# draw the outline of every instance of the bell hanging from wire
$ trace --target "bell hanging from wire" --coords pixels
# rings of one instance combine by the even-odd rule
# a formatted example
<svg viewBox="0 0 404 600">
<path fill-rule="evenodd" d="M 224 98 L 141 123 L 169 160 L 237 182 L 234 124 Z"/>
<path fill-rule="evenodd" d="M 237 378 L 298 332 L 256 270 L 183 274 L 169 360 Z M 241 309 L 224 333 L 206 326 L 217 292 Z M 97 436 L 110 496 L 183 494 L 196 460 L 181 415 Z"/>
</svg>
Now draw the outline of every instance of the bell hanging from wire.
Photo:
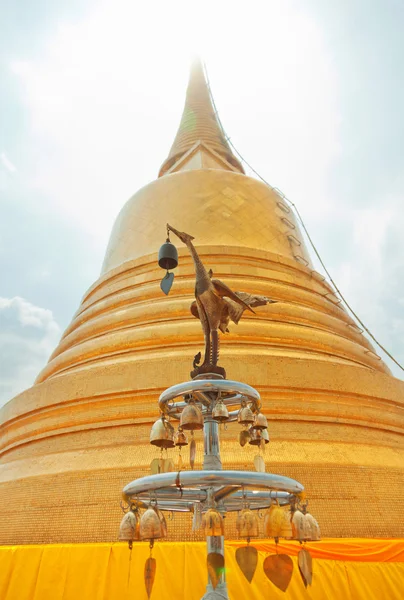
<svg viewBox="0 0 404 600">
<path fill-rule="evenodd" d="M 138 515 L 138 511 L 131 508 L 124 516 L 120 524 L 118 540 L 123 541 L 128 541 L 129 548 L 131 549 L 133 541 L 138 541 L 140 538 L 140 527 Z"/>
<path fill-rule="evenodd" d="M 166 270 L 166 274 L 162 280 L 160 286 L 163 292 L 168 295 L 173 283 L 174 278 L 174 274 L 169 272 L 171 269 L 175 269 L 178 265 L 178 253 L 176 248 L 171 242 L 169 236 L 169 230 L 167 230 L 167 238 L 165 243 L 160 247 L 158 255 L 158 263 L 161 268 Z"/>
<path fill-rule="evenodd" d="M 257 446 L 261 446 L 263 444 L 261 443 L 268 444 L 269 442 L 269 435 L 267 430 L 263 430 L 255 429 L 252 426 L 248 431 L 250 435 L 249 444 Z"/>
<path fill-rule="evenodd" d="M 246 538 L 248 539 L 252 537 L 259 537 L 259 523 L 257 514 L 249 508 L 245 508 L 240 511 L 236 523 L 236 527 L 239 537 Z"/>
<path fill-rule="evenodd" d="M 206 536 L 220 536 L 224 535 L 224 523 L 223 518 L 219 511 L 213 508 L 209 508 L 203 517 L 202 523 L 202 527 Z"/>
<path fill-rule="evenodd" d="M 293 538 L 300 541 L 306 541 L 311 540 L 316 541 L 320 540 L 320 528 L 317 521 L 311 514 L 307 512 L 307 506 L 306 504 L 294 511 L 291 523 L 292 526 Z"/>
<path fill-rule="evenodd" d="M 182 447 L 188 445 L 188 441 L 187 437 L 181 427 L 180 427 L 177 432 L 175 436 L 175 445 L 179 448 L 178 461 L 178 470 L 179 472 L 182 468 L 183 462 L 181 451 L 182 451 Z"/>
<path fill-rule="evenodd" d="M 253 426 L 252 424 L 253 429 L 262 430 L 263 430 L 267 429 L 268 425 L 267 419 L 265 415 L 260 412 L 258 412 L 255 416 Z"/>
<path fill-rule="evenodd" d="M 290 520 L 290 513 L 280 506 L 277 501 L 273 501 L 273 503 L 265 514 L 264 519 L 264 533 L 268 538 L 272 537 L 276 539 L 283 538 L 292 539 L 292 528 Z"/>
<path fill-rule="evenodd" d="M 152 540 L 160 538 L 165 537 L 167 532 L 163 525 L 162 521 L 158 512 L 154 507 L 149 507 L 143 514 L 140 520 L 140 530 L 139 532 L 141 541 L 147 539 Z"/>
<path fill-rule="evenodd" d="M 201 411 L 198 406 L 197 407 L 192 399 L 190 402 L 182 411 L 180 419 L 180 427 L 184 430 L 199 430 L 203 429 L 204 423 L 203 415 Z"/>
<path fill-rule="evenodd" d="M 184 432 L 181 427 L 180 427 L 177 432 L 174 439 L 175 439 L 175 446 L 181 447 L 184 446 L 188 445 L 188 440 L 185 433 Z"/>
<path fill-rule="evenodd" d="M 150 434 L 150 442 L 151 444 L 161 448 L 173 448 L 175 444 L 174 443 L 174 429 L 172 425 L 167 420 L 163 414 L 153 425 Z"/>
<path fill-rule="evenodd" d="M 243 401 L 243 402 L 237 416 L 238 423 L 242 424 L 243 425 L 250 425 L 254 423 L 254 415 L 252 411 L 247 405 L 245 401 Z"/>
<path fill-rule="evenodd" d="M 212 418 L 217 421 L 219 422 L 223 422 L 229 419 L 229 412 L 222 399 L 218 399 L 218 400 L 215 405 L 212 412 Z"/>
</svg>

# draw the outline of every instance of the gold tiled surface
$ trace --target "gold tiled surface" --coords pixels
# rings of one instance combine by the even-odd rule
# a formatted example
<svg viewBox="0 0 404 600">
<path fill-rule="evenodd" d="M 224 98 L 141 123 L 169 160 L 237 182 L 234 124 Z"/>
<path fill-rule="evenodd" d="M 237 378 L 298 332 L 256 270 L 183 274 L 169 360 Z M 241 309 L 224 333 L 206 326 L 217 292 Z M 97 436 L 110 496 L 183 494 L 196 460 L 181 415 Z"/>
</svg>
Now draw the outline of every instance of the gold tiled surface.
<svg viewBox="0 0 404 600">
<path fill-rule="evenodd" d="M 0 508 L 2 516 L 0 523 L 0 543 L 8 544 L 112 541 L 116 539 L 121 513 L 119 506 L 119 492 L 128 481 L 145 474 L 144 470 L 123 468 L 112 470 L 96 470 L 88 473 L 72 472 L 15 480 L 6 485 L 0 483 Z M 310 509 L 321 524 L 323 537 L 404 537 L 404 523 L 396 509 L 401 506 L 402 490 L 402 471 L 398 469 L 375 467 L 300 464 L 292 462 L 277 465 L 278 472 L 304 482 L 310 498 Z M 170 538 L 189 540 L 201 538 L 191 532 L 189 516 L 175 516 L 175 521 L 169 523 Z M 228 517 L 226 521 L 226 535 L 231 538 L 237 538 L 234 526 L 234 518 Z"/>
<path fill-rule="evenodd" d="M 165 239 L 166 223 L 172 224 L 178 229 L 193 234 L 197 248 L 214 244 L 226 247 L 241 247 L 265 250 L 286 257 L 299 264 L 294 255 L 302 255 L 310 266 L 310 258 L 304 246 L 304 242 L 292 213 L 285 213 L 281 206 L 285 205 L 276 193 L 263 183 L 239 173 L 216 169 L 177 172 L 154 181 L 137 192 L 125 205 L 118 216 L 113 229 L 103 266 L 103 274 L 129 261 L 157 251 Z M 292 243 L 288 237 L 292 233 L 301 246 Z M 181 242 L 174 241 L 181 248 Z"/>
<path fill-rule="evenodd" d="M 309 267 L 298 263 L 288 236 L 292 227 L 294 239 L 302 240 L 292 216 L 279 206 L 279 196 L 260 183 L 231 171 L 184 171 L 166 176 L 140 191 L 124 208 L 114 228 L 102 276 L 85 294 L 83 302 L 36 384 L 0 409 L 0 543 L 84 542 L 115 539 L 120 516 L 119 503 L 121 487 L 146 471 L 155 453 L 148 443 L 149 426 L 157 416 L 157 398 L 164 388 L 188 378 L 193 356 L 204 346 L 200 326 L 189 313 L 194 283 L 193 266 L 185 248 L 179 247 L 180 262 L 170 296 L 164 297 L 159 286 L 163 272 L 156 267 L 156 251 L 164 239 L 166 221 L 193 234 L 204 262 L 234 289 L 269 295 L 279 303 L 259 308 L 222 338 L 220 361 L 230 377 L 257 387 L 270 422 L 271 441 L 266 452 L 267 470 L 298 478 L 307 488 L 313 509 L 326 536 L 404 536 L 399 516 L 404 473 L 403 444 L 404 383 L 394 378 L 341 306 L 327 283 Z M 233 425 L 223 435 L 223 460 L 228 468 L 252 469 L 254 450 L 237 446 L 237 426 Z M 177 518 L 176 536 L 191 539 L 185 519 Z M 228 519 L 229 536 L 236 535 Z M 201 462 L 201 446 L 199 442 L 198 466 Z M 299 251 L 305 253 L 303 242 Z"/>
<path fill-rule="evenodd" d="M 371 345 L 340 306 L 331 300 L 328 285 L 314 276 L 312 271 L 273 253 L 236 247 L 204 246 L 201 250 L 202 259 L 214 269 L 215 275 L 225 280 L 232 288 L 264 294 L 278 300 L 277 304 L 259 308 L 254 315 L 246 315 L 239 325 L 230 327 L 230 334 L 222 336 L 222 362 L 243 344 L 243 352 L 270 355 L 291 355 L 319 360 L 367 366 L 385 372 L 389 372 L 382 361 L 375 355 Z M 162 274 L 154 255 L 125 263 L 126 269 L 118 268 L 103 276 L 87 293 L 79 310 L 53 354 L 49 363 L 38 377 L 38 382 L 67 371 L 86 368 L 113 360 L 142 360 L 157 354 L 189 355 L 190 345 L 198 352 L 201 338 L 200 325 L 189 312 L 194 284 L 193 266 L 188 255 L 181 248 L 180 261 L 174 285 L 169 297 L 163 297 L 159 285 Z"/>
</svg>

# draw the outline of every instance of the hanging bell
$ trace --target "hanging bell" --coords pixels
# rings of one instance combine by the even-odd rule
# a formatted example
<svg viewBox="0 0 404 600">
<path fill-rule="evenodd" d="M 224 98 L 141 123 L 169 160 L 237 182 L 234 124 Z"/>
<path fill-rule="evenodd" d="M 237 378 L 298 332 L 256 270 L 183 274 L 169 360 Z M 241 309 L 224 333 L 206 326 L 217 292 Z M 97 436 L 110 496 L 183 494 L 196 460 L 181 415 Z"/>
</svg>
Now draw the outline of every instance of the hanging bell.
<svg viewBox="0 0 404 600">
<path fill-rule="evenodd" d="M 229 419 L 229 413 L 227 408 L 221 399 L 215 405 L 213 410 L 212 413 L 212 418 L 219 422 L 223 422 Z"/>
<path fill-rule="evenodd" d="M 170 448 L 174 447 L 174 429 L 172 425 L 163 416 L 155 422 L 152 427 L 150 434 L 150 442 L 151 444 L 161 448 Z"/>
<path fill-rule="evenodd" d="M 262 431 L 251 427 L 249 430 L 250 435 L 249 444 L 256 446 L 259 446 L 263 438 Z"/>
<path fill-rule="evenodd" d="M 264 516 L 264 532 L 266 537 L 283 538 L 291 539 L 293 537 L 292 532 L 292 528 L 290 520 L 290 514 L 277 503 L 273 503 Z"/>
<path fill-rule="evenodd" d="M 293 517 L 291 522 L 292 524 L 293 539 L 301 541 L 307 541 L 311 540 L 316 541 L 320 540 L 320 529 L 317 521 L 311 514 L 306 512 L 306 507 L 303 507 L 303 510 L 298 509 L 294 512 Z"/>
<path fill-rule="evenodd" d="M 252 427 L 255 429 L 259 430 L 263 430 L 267 429 L 268 425 L 267 419 L 265 415 L 259 412 L 255 415 L 254 422 Z"/>
<path fill-rule="evenodd" d="M 264 440 L 265 444 L 268 444 L 270 440 L 269 438 L 269 434 L 267 429 L 263 429 L 265 430 L 261 430 L 261 440 Z"/>
<path fill-rule="evenodd" d="M 139 521 L 137 513 L 131 509 L 124 516 L 120 524 L 118 540 L 123 541 L 128 541 L 130 549 L 132 546 L 132 542 L 140 540 L 140 530 Z"/>
<path fill-rule="evenodd" d="M 239 423 L 243 425 L 249 425 L 253 423 L 254 423 L 254 415 L 251 409 L 244 403 L 238 413 L 238 417 L 237 418 Z"/>
<path fill-rule="evenodd" d="M 190 402 L 183 410 L 181 414 L 180 421 L 180 427 L 185 430 L 199 430 L 203 429 L 204 423 L 203 415 L 200 409 L 193 403 L 195 402 Z"/>
<path fill-rule="evenodd" d="M 202 527 L 206 536 L 220 536 L 224 535 L 224 523 L 222 515 L 220 514 L 218 510 L 212 508 L 207 510 L 207 511 L 203 517 L 202 523 Z"/>
<path fill-rule="evenodd" d="M 175 440 L 175 446 L 179 446 L 180 447 L 188 445 L 188 440 L 184 432 L 181 428 L 179 428 L 175 436 L 174 442 Z"/>
<path fill-rule="evenodd" d="M 245 507 L 239 514 L 236 523 L 236 527 L 239 537 L 246 538 L 259 537 L 259 523 L 257 514 L 250 509 Z"/>
<path fill-rule="evenodd" d="M 305 516 L 307 524 L 308 523 L 310 530 L 311 537 L 309 538 L 313 541 L 319 541 L 321 538 L 320 528 L 319 525 L 317 521 L 310 513 L 306 513 Z"/>
<path fill-rule="evenodd" d="M 245 430 L 241 430 L 239 434 L 239 442 L 241 447 L 244 447 L 246 444 L 250 439 L 250 435 L 249 431 Z"/>
<path fill-rule="evenodd" d="M 140 539 L 143 540 L 147 539 L 151 540 L 160 538 L 165 537 L 166 533 L 163 527 L 162 522 L 158 513 L 153 507 L 149 507 L 142 516 L 140 520 Z"/>
<path fill-rule="evenodd" d="M 168 237 L 166 241 L 160 248 L 158 255 L 158 263 L 161 268 L 168 271 L 177 267 L 178 265 L 178 253 L 176 248 L 170 241 Z"/>
</svg>

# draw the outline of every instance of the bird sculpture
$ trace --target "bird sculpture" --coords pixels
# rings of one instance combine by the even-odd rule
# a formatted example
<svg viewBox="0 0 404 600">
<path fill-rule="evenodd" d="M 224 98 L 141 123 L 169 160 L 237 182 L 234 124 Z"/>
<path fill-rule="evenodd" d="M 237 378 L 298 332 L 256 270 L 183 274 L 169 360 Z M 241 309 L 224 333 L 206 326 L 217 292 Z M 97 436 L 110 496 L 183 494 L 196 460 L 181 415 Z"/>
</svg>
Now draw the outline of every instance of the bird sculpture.
<svg viewBox="0 0 404 600">
<path fill-rule="evenodd" d="M 191 313 L 201 321 L 205 342 L 205 353 L 202 365 L 198 366 L 201 356 L 197 355 L 194 361 L 194 369 L 191 374 L 192 378 L 201 373 L 211 372 L 220 374 L 225 377 L 225 370 L 218 366 L 219 350 L 219 330 L 225 334 L 229 331 L 228 326 L 231 320 L 237 325 L 245 310 L 255 313 L 253 307 L 261 306 L 277 302 L 265 296 L 249 294 L 245 292 L 234 292 L 224 283 L 217 279 L 213 279 L 213 270 L 207 271 L 200 258 L 193 244 L 194 237 L 184 232 L 178 231 L 167 223 L 167 229 L 175 234 L 187 247 L 194 262 L 196 278 L 195 287 L 195 300 L 191 306 Z"/>
</svg>

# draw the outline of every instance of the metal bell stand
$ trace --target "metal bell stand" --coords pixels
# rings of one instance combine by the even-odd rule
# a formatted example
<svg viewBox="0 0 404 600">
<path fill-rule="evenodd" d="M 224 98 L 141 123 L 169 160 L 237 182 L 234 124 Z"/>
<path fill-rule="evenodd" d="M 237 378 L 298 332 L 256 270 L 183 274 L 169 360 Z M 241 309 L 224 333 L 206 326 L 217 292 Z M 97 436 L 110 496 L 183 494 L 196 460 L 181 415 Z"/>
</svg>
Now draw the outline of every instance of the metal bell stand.
<svg viewBox="0 0 404 600">
<path fill-rule="evenodd" d="M 288 505 L 296 500 L 296 494 L 303 492 L 304 488 L 300 483 L 287 477 L 266 473 L 230 470 L 223 470 L 220 455 L 219 424 L 212 416 L 215 406 L 220 400 L 230 412 L 226 422 L 236 421 L 241 403 L 249 405 L 253 413 L 258 414 L 260 407 L 260 395 L 254 388 L 241 382 L 225 380 L 216 374 L 204 374 L 191 381 L 172 386 L 163 392 L 159 399 L 159 408 L 164 415 L 173 419 L 180 419 L 182 410 L 191 402 L 195 403 L 203 413 L 204 454 L 203 469 L 198 471 L 169 472 L 143 477 L 128 484 L 123 491 L 133 504 L 140 508 L 145 508 L 149 505 L 151 497 L 156 501 L 159 509 L 163 511 L 184 512 L 194 512 L 197 506 L 203 514 L 209 509 L 214 508 L 222 514 L 239 511 L 247 504 L 252 511 L 269 508 L 272 499 L 276 498 L 281 505 Z M 206 592 L 201 600 L 218 600 L 229 599 L 224 569 L 214 590 L 209 574 Z M 224 536 L 207 536 L 207 553 L 215 552 L 224 556 Z"/>
</svg>

